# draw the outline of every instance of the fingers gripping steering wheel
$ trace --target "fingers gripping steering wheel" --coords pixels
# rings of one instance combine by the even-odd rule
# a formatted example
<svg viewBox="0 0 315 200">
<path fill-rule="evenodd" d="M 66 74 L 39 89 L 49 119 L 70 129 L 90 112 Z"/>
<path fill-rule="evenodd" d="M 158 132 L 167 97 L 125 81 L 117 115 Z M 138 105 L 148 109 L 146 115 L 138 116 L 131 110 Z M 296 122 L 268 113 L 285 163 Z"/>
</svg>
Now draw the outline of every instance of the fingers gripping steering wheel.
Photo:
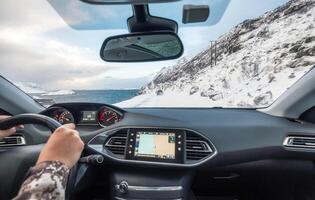
<svg viewBox="0 0 315 200">
<path fill-rule="evenodd" d="M 23 124 L 38 124 L 43 125 L 47 127 L 53 132 L 59 127 L 61 126 L 61 124 L 55 120 L 47 116 L 42 115 L 38 114 L 19 114 L 6 119 L 0 120 L 0 130 L 4 130 Z"/>
</svg>

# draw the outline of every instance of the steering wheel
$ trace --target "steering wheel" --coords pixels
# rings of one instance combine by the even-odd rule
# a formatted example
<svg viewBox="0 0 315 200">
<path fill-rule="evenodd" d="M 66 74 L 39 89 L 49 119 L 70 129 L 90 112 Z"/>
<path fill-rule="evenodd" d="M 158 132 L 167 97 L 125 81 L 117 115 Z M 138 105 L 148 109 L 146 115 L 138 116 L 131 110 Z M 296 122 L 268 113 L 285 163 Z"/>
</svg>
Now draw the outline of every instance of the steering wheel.
<svg viewBox="0 0 315 200">
<path fill-rule="evenodd" d="M 43 144 L 39 144 L 37 145 L 29 145 L 21 146 L 18 148 L 13 148 L 9 150 L 0 152 L 0 180 L 0 199 L 12 199 L 14 195 L 16 195 L 19 189 L 20 185 L 23 181 L 27 170 L 34 165 L 43 146 Z M 49 117 L 43 115 L 37 114 L 20 114 L 1 120 L 0 121 L 0 130 L 4 130 L 23 124 L 38 124 L 43 125 L 47 127 L 53 132 L 62 125 L 55 120 Z M 5 180 L 5 182 L 1 181 Z"/>
<path fill-rule="evenodd" d="M 38 124 L 43 125 L 47 127 L 53 132 L 59 127 L 61 126 L 61 124 L 55 120 L 47 116 L 42 115 L 38 114 L 19 114 L 0 121 L 0 130 L 5 130 L 21 124 Z"/>
</svg>

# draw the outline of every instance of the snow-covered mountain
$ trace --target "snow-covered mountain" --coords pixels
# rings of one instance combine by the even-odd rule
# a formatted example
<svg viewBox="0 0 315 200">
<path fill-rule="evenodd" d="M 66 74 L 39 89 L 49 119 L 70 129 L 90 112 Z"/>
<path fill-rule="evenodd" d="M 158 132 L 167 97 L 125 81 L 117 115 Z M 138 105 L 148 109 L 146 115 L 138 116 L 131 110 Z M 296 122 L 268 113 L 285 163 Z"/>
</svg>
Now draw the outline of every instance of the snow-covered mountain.
<svg viewBox="0 0 315 200">
<path fill-rule="evenodd" d="M 71 90 L 54 90 L 56 91 L 52 91 L 42 94 L 42 96 L 50 96 L 65 95 L 70 95 L 75 94 L 75 91 Z"/>
<path fill-rule="evenodd" d="M 32 82 L 26 82 L 14 81 L 14 85 L 15 85 L 26 93 L 29 94 L 33 95 L 48 96 L 66 95 L 70 95 L 75 94 L 75 91 L 71 90 L 51 90 L 45 89 L 37 84 Z"/>
<path fill-rule="evenodd" d="M 174 66 L 162 69 L 149 84 L 143 87 L 135 98 L 117 104 L 121 106 L 212 106 L 237 107 L 259 107 L 269 105 L 287 89 L 315 65 L 315 0 L 292 0 L 282 6 L 255 19 L 246 20 L 221 37 L 217 41 L 217 52 L 216 65 L 211 65 L 215 59 L 210 47 L 189 60 L 183 60 Z"/>
<path fill-rule="evenodd" d="M 45 93 L 48 91 L 39 86 L 35 83 L 31 82 L 16 82 L 18 81 L 14 82 L 14 86 L 15 85 L 26 93 L 31 94 L 38 94 Z"/>
<path fill-rule="evenodd" d="M 38 102 L 44 106 L 47 107 L 48 107 L 56 102 L 55 101 L 52 97 L 54 96 L 65 95 L 71 95 L 75 94 L 75 91 L 71 90 L 49 90 L 45 89 L 37 84 L 32 82 L 25 82 L 17 81 L 13 81 L 14 86 L 15 85 L 23 91 L 28 94 Z"/>
</svg>

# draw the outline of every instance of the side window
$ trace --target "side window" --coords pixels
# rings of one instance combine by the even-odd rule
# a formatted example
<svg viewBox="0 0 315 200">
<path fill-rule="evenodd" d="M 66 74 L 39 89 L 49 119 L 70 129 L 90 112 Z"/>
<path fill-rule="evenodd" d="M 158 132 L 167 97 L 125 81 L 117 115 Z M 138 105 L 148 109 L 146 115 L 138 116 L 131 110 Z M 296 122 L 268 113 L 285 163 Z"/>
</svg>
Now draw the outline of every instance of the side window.
<svg viewBox="0 0 315 200">
<path fill-rule="evenodd" d="M 8 112 L 0 108 L 0 115 L 13 115 Z"/>
</svg>

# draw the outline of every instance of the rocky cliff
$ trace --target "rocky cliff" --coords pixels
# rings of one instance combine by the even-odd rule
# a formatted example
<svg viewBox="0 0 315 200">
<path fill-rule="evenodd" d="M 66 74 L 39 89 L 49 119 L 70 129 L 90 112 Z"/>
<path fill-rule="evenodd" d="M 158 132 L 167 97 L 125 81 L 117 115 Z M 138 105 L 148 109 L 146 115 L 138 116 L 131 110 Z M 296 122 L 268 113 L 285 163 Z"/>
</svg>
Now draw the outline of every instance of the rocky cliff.
<svg viewBox="0 0 315 200">
<path fill-rule="evenodd" d="M 139 94 L 140 96 L 147 95 L 159 95 L 178 94 L 199 97 L 204 100 L 209 101 L 209 106 L 242 107 L 256 107 L 268 105 L 284 92 L 284 90 L 295 82 L 315 65 L 315 0 L 292 0 L 282 6 L 255 19 L 246 20 L 221 37 L 216 42 L 216 54 L 213 53 L 213 47 L 206 50 L 189 60 L 184 59 L 174 66 L 162 69 L 155 77 L 152 81 L 141 89 Z M 216 65 L 212 64 L 216 59 Z"/>
</svg>

